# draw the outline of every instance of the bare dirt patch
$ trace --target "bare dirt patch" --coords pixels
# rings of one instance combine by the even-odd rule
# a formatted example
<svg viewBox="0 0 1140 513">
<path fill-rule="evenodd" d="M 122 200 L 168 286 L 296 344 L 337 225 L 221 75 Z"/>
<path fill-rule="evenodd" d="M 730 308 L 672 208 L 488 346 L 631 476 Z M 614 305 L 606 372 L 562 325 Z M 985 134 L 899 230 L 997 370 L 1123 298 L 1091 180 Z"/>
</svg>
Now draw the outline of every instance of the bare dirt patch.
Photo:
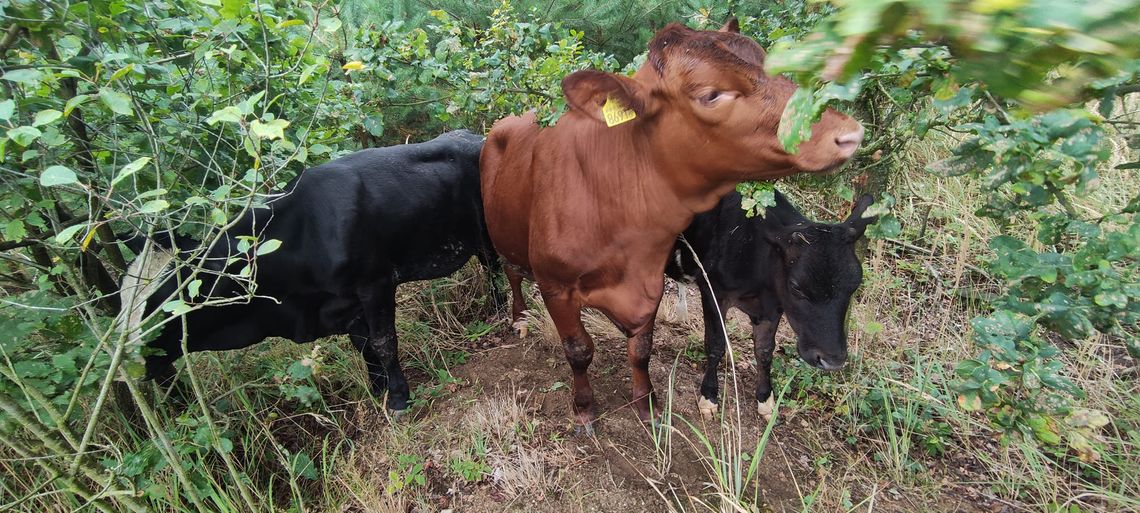
<svg viewBox="0 0 1140 513">
<path fill-rule="evenodd" d="M 674 431 L 670 442 L 655 441 L 649 427 L 638 421 L 631 405 L 625 340 L 615 333 L 593 329 L 597 351 L 590 371 L 599 413 L 596 437 L 575 434 L 570 412 L 569 371 L 559 346 L 538 330 L 522 341 L 503 329 L 471 344 L 471 357 L 463 364 L 450 368 L 458 382 L 445 394 L 414 414 L 405 446 L 427 450 L 427 483 L 418 502 L 400 506 L 406 511 L 622 511 L 700 510 L 691 497 L 719 510 L 712 459 L 695 430 L 678 417 L 684 418 L 718 445 L 717 437 L 739 437 L 742 452 L 753 452 L 765 428 L 750 399 L 755 376 L 750 353 L 740 352 L 751 344 L 736 341 L 742 422 L 732 427 L 701 418 L 696 408 L 697 384 L 703 367 L 684 354 L 695 327 L 675 322 L 658 322 L 651 375 L 661 403 L 671 398 Z M 913 485 L 900 485 L 881 478 L 869 449 L 843 442 L 837 416 L 817 409 L 789 407 L 782 410 L 757 469 L 759 489 L 746 489 L 745 498 L 759 511 L 847 510 L 864 511 L 1002 511 L 1007 508 L 990 500 L 977 486 L 961 484 L 979 480 L 979 474 L 967 463 L 944 457 L 945 469 L 932 469 L 930 479 L 917 494 Z M 447 463 L 467 440 L 462 433 L 476 431 L 503 443 L 500 454 L 488 448 L 489 477 L 466 483 L 447 471 Z M 363 415 L 353 419 L 357 433 L 382 433 L 393 428 L 383 415 Z M 382 441 L 370 449 L 368 435 L 357 441 L 363 453 L 385 462 L 395 457 Z M 502 407 L 501 401 L 513 402 L 519 409 L 514 413 L 492 415 L 472 423 L 472 409 Z M 527 434 L 515 437 L 485 424 L 496 418 Z M 732 406 L 723 398 L 721 409 Z M 727 382 L 722 393 L 731 393 Z"/>
</svg>

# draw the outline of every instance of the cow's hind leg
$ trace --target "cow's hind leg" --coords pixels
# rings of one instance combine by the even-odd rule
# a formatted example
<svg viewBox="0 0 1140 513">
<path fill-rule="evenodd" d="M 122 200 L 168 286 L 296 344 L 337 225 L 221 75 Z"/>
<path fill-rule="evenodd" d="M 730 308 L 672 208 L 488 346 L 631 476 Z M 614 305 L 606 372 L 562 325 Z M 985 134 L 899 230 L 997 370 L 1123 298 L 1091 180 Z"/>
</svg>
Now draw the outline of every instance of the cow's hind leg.
<svg viewBox="0 0 1140 513">
<path fill-rule="evenodd" d="M 581 322 L 581 306 L 569 298 L 569 294 L 554 296 L 543 293 L 543 298 L 563 344 L 565 356 L 572 370 L 573 382 L 573 407 L 579 429 L 587 434 L 593 435 L 593 422 L 595 418 L 595 410 L 594 395 L 588 378 L 587 371 L 594 355 L 594 343 Z"/>
<path fill-rule="evenodd" d="M 368 366 L 374 392 L 378 392 L 386 386 L 388 408 L 397 412 L 406 410 L 409 397 L 409 388 L 398 361 L 398 345 L 395 324 L 395 283 L 386 281 L 359 292 L 368 332 L 366 350 L 362 351 L 367 363 L 372 357 L 379 368 L 376 376 L 372 376 L 373 366 Z"/>
<path fill-rule="evenodd" d="M 524 314 L 526 308 L 526 304 L 522 292 L 522 286 L 523 276 L 515 269 L 508 265 L 503 267 L 511 289 L 511 317 L 512 327 L 519 338 L 525 338 L 528 330 L 528 324 Z"/>
<path fill-rule="evenodd" d="M 720 365 L 726 351 L 726 330 L 724 324 L 726 305 L 720 304 L 716 295 L 702 282 L 700 286 L 705 337 L 706 367 L 704 375 L 700 388 L 700 397 L 698 401 L 698 409 L 703 417 L 708 418 L 715 416 L 718 410 L 719 398 L 719 371 Z"/>
<path fill-rule="evenodd" d="M 145 358 L 145 379 L 152 380 L 157 385 L 163 388 L 169 387 L 175 380 L 176 374 L 173 363 L 178 357 L 167 354 L 161 355 L 150 355 Z"/>
</svg>

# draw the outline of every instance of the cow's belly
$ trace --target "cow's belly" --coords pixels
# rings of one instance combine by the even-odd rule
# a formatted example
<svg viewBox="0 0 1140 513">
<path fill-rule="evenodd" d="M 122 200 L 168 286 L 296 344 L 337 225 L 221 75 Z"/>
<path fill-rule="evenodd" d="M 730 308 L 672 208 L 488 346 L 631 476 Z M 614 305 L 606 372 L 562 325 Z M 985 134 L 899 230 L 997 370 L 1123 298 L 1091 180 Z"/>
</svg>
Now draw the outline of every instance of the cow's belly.
<svg viewBox="0 0 1140 513">
<path fill-rule="evenodd" d="M 467 249 L 457 249 L 445 246 L 433 255 L 428 254 L 418 261 L 410 261 L 396 266 L 394 270 L 394 277 L 397 284 L 413 281 L 428 280 L 446 277 L 456 272 L 472 258 L 473 252 Z"/>
<path fill-rule="evenodd" d="M 495 250 L 509 263 L 523 270 L 530 270 L 529 252 L 533 194 L 535 194 L 533 161 L 538 131 L 533 112 L 520 117 L 510 116 L 495 123 L 480 156 L 481 192 L 487 229 Z"/>
<path fill-rule="evenodd" d="M 513 202 L 503 193 L 489 195 L 484 201 L 485 207 L 485 216 L 488 233 L 496 252 L 504 258 L 508 263 L 528 271 L 531 267 L 529 256 L 530 209 L 523 200 L 517 199 Z"/>
</svg>

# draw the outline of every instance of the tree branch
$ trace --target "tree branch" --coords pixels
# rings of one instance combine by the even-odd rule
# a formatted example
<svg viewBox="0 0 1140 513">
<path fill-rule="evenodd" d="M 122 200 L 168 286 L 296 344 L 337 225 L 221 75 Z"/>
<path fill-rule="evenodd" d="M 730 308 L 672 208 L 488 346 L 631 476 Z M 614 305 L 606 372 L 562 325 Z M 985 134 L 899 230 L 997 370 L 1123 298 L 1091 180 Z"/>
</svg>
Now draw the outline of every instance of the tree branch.
<svg viewBox="0 0 1140 513">
<path fill-rule="evenodd" d="M 31 246 L 42 243 L 47 237 L 56 235 L 51 233 L 15 241 L 0 241 L 0 251 L 6 251 Z M 82 223 L 87 222 L 89 218 L 86 214 L 71 219 L 64 223 L 61 223 L 61 228 L 67 228 Z"/>
</svg>

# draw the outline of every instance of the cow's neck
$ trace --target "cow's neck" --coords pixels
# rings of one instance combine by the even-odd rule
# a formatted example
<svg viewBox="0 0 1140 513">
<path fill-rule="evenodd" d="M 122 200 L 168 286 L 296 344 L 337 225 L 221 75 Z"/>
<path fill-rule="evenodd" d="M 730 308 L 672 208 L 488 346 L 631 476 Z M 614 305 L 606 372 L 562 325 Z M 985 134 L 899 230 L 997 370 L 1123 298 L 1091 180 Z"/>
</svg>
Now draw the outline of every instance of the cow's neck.
<svg viewBox="0 0 1140 513">
<path fill-rule="evenodd" d="M 660 151 L 654 149 L 650 140 L 639 137 L 632 131 L 620 128 L 612 129 L 597 123 L 582 133 L 576 146 L 578 164 L 589 183 L 593 199 L 604 212 L 619 205 L 620 219 L 612 220 L 628 231 L 636 231 L 644 237 L 655 234 L 669 244 L 691 221 L 695 213 L 690 203 L 692 199 L 678 194 L 679 189 L 662 174 L 659 162 L 650 156 Z"/>
</svg>

